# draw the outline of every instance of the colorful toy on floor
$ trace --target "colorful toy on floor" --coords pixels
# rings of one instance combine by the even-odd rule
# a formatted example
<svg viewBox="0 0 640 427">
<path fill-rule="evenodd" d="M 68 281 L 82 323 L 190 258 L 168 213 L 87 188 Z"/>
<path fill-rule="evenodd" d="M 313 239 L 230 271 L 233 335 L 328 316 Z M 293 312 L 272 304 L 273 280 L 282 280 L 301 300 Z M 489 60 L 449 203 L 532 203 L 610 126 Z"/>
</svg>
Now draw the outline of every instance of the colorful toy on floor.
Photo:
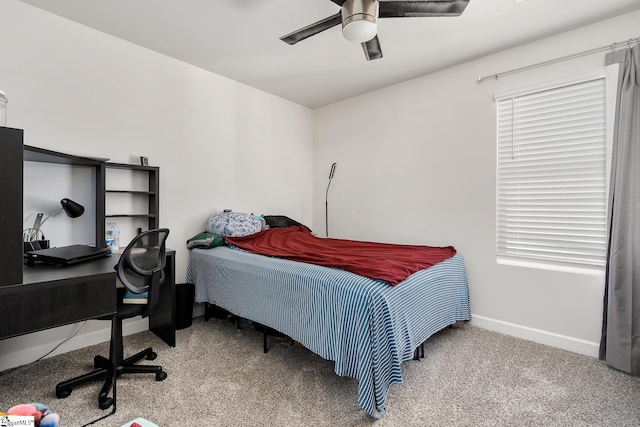
<svg viewBox="0 0 640 427">
<path fill-rule="evenodd" d="M 121 427 L 160 427 L 158 426 L 152 422 L 143 418 L 137 418 L 127 423 L 122 425 Z"/>
<path fill-rule="evenodd" d="M 26 416 L 34 416 L 35 427 L 58 427 L 60 418 L 58 414 L 51 412 L 47 406 L 39 403 L 31 403 L 29 404 L 22 404 L 16 405 L 8 409 L 6 413 L 7 415 Z"/>
</svg>

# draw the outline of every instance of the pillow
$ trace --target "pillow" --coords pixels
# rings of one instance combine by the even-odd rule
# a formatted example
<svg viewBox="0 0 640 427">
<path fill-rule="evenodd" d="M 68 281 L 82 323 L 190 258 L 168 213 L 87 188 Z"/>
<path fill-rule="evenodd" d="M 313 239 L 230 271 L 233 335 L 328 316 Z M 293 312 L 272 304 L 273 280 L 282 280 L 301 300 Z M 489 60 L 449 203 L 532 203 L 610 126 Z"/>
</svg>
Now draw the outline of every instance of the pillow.
<svg viewBox="0 0 640 427">
<path fill-rule="evenodd" d="M 223 238 L 220 234 L 206 232 L 202 232 L 187 240 L 187 249 L 197 248 L 201 248 L 206 249 L 218 246 L 225 244 Z"/>
<path fill-rule="evenodd" d="M 298 226 L 302 226 L 306 228 L 310 232 L 312 232 L 310 228 L 305 225 L 298 222 L 286 216 L 282 215 L 263 215 L 263 217 L 269 227 L 279 227 Z"/>
<path fill-rule="evenodd" d="M 254 234 L 262 230 L 262 222 L 252 214 L 228 211 L 214 213 L 210 216 L 207 222 L 206 227 L 207 232 L 218 234 L 222 236 L 235 237 L 242 237 Z"/>
</svg>

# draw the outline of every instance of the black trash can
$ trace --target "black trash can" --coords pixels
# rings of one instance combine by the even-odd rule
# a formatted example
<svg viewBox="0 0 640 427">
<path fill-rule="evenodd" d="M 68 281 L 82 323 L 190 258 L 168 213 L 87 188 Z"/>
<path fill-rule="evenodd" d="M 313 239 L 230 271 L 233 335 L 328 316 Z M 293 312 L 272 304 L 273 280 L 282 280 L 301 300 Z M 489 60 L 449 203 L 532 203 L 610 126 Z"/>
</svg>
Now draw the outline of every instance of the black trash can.
<svg viewBox="0 0 640 427">
<path fill-rule="evenodd" d="M 176 329 L 180 330 L 191 326 L 192 324 L 194 299 L 195 295 L 195 288 L 193 284 L 187 283 L 176 284 Z"/>
</svg>

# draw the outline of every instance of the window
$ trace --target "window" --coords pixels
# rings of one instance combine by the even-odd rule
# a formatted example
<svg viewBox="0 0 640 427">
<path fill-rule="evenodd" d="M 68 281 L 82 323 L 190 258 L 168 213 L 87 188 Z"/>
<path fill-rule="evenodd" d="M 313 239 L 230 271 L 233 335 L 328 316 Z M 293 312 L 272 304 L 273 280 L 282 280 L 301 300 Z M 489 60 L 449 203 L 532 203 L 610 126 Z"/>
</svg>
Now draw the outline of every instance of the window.
<svg viewBox="0 0 640 427">
<path fill-rule="evenodd" d="M 604 77 L 518 95 L 497 97 L 497 253 L 499 258 L 514 258 L 553 264 L 604 266 L 606 253 L 606 102 Z"/>
</svg>

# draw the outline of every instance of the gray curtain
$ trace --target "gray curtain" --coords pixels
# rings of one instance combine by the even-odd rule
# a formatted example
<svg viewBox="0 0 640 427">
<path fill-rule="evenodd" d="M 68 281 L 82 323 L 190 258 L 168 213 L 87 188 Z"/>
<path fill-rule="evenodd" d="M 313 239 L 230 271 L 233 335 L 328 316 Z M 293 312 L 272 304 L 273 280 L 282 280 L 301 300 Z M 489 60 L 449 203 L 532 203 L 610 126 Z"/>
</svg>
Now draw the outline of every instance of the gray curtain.
<svg viewBox="0 0 640 427">
<path fill-rule="evenodd" d="M 619 63 L 619 70 L 609 198 L 608 231 L 609 229 L 602 337 L 600 347 L 600 358 L 606 361 L 607 365 L 633 375 L 640 375 L 640 88 L 640 45 L 607 54 L 607 65 Z"/>
</svg>

